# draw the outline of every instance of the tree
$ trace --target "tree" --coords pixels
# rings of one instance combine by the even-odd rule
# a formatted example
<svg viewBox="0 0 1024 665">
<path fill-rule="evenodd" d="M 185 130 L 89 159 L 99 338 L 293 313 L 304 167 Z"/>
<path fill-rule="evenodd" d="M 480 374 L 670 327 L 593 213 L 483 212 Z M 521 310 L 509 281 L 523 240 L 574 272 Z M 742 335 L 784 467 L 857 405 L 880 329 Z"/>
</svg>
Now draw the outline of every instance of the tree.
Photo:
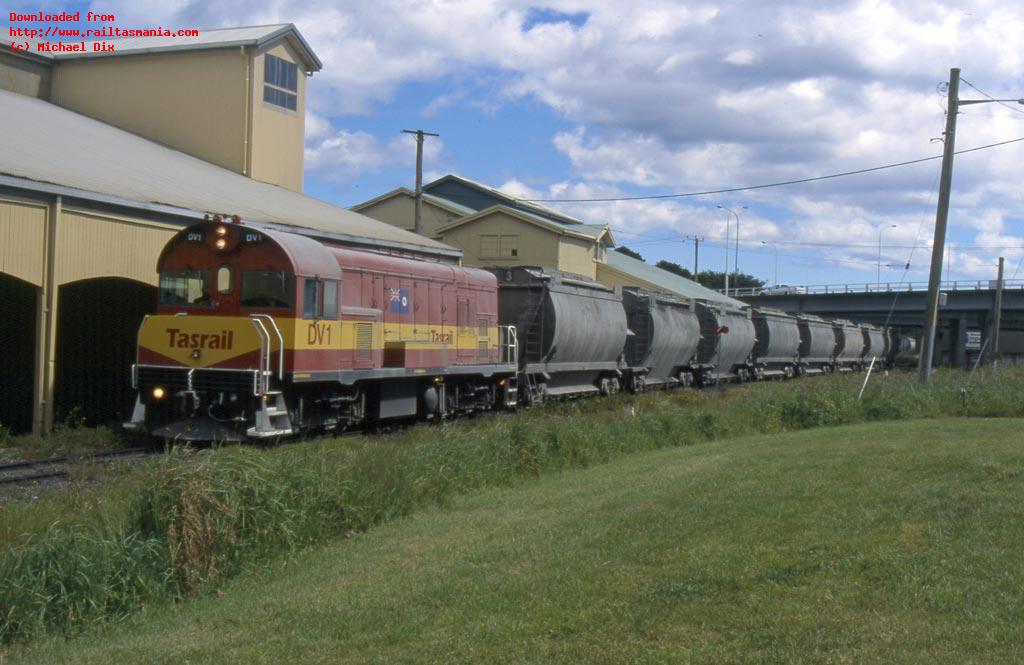
<svg viewBox="0 0 1024 665">
<path fill-rule="evenodd" d="M 719 290 L 724 289 L 725 278 L 725 273 L 718 271 L 702 271 L 696 276 L 696 281 L 705 287 Z M 743 273 L 735 274 L 730 272 L 729 288 L 760 288 L 766 285 L 764 281 L 754 276 Z"/>
<path fill-rule="evenodd" d="M 685 278 L 693 280 L 693 274 L 687 269 L 676 263 L 665 260 L 659 260 L 656 265 L 657 267 Z"/>
<path fill-rule="evenodd" d="M 644 262 L 644 258 L 639 253 L 634 251 L 623 245 L 619 245 L 621 246 L 616 247 L 614 251 L 618 252 L 625 255 Z"/>
</svg>

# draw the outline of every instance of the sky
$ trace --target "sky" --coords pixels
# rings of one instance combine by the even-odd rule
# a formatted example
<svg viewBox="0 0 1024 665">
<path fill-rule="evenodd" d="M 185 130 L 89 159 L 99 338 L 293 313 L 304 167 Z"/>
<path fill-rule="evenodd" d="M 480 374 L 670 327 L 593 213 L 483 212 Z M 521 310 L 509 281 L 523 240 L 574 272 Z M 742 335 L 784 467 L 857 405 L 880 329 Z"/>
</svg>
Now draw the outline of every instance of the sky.
<svg viewBox="0 0 1024 665">
<path fill-rule="evenodd" d="M 950 68 L 961 68 L 960 99 L 1024 98 L 1024 6 L 1017 0 L 943 2 L 903 1 L 680 2 L 603 0 L 346 1 L 136 0 L 55 3 L 9 2 L 8 11 L 95 10 L 116 14 L 118 27 L 210 28 L 292 22 L 297 26 L 324 64 L 307 85 L 305 192 L 346 207 L 414 182 L 415 143 L 402 129 L 422 129 L 441 135 L 426 141 L 424 163 L 426 181 L 452 172 L 612 228 L 615 239 L 653 262 L 664 258 L 694 268 L 694 236 L 699 237 L 699 268 L 721 270 L 735 268 L 738 218 L 739 269 L 771 283 L 819 285 L 926 282 L 931 253 Z M 955 158 L 944 279 L 994 280 L 998 256 L 1006 257 L 1006 277 L 1024 278 L 1024 193 L 1020 173 L 1024 140 L 959 155 Z M 1024 105 L 1009 102 L 972 105 L 960 109 L 955 146 L 965 150 L 1024 138 Z M 757 187 L 927 159 L 915 164 L 776 187 Z"/>
</svg>

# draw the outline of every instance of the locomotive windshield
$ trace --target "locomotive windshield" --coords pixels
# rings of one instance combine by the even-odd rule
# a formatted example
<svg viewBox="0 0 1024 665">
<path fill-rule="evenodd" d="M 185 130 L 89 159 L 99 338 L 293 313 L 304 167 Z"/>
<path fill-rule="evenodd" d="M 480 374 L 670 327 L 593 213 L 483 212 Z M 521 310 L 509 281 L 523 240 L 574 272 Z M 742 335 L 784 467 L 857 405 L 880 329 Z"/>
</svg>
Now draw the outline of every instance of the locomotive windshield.
<svg viewBox="0 0 1024 665">
<path fill-rule="evenodd" d="M 203 270 L 169 270 L 160 274 L 160 303 L 164 305 L 190 305 L 205 306 L 210 304 L 210 272 Z"/>
<path fill-rule="evenodd" d="M 264 271 L 245 271 L 242 276 L 241 295 L 240 305 L 244 307 L 294 307 L 295 301 L 295 275 L 284 271 L 266 270 Z"/>
</svg>

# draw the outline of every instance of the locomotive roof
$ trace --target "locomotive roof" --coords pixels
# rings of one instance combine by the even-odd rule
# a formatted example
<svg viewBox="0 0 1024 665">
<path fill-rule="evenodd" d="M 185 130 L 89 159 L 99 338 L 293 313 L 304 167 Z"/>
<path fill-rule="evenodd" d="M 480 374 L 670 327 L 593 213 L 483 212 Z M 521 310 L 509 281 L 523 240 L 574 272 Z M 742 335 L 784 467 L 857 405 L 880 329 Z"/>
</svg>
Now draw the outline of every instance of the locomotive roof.
<svg viewBox="0 0 1024 665">
<path fill-rule="evenodd" d="M 271 184 L 263 183 L 42 100 L 0 90 L 0 113 L 5 119 L 0 125 L 0 185 L 58 194 L 120 206 L 151 211 L 200 220 L 205 212 L 238 214 L 251 225 L 272 228 L 357 245 L 390 248 L 454 259 L 462 255 L 455 248 L 314 198 Z"/>
</svg>

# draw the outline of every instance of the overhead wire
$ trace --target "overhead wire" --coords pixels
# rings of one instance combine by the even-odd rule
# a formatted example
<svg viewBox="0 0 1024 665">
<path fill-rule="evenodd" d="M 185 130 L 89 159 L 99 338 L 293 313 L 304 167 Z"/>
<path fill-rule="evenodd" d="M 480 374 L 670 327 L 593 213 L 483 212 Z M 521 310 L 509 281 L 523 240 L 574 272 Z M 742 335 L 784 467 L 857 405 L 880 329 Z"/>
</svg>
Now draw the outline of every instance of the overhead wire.
<svg viewBox="0 0 1024 665">
<path fill-rule="evenodd" d="M 547 203 L 591 203 L 688 198 L 717 194 L 732 193 L 794 185 L 857 175 L 913 165 L 930 161 L 940 160 L 943 156 L 939 155 L 872 167 L 825 175 L 761 184 L 692 192 L 655 195 L 583 198 L 518 198 L 513 201 L 530 204 Z M 954 154 L 959 155 L 1003 146 L 1024 141 L 1024 136 L 995 143 L 955 151 Z"/>
</svg>

